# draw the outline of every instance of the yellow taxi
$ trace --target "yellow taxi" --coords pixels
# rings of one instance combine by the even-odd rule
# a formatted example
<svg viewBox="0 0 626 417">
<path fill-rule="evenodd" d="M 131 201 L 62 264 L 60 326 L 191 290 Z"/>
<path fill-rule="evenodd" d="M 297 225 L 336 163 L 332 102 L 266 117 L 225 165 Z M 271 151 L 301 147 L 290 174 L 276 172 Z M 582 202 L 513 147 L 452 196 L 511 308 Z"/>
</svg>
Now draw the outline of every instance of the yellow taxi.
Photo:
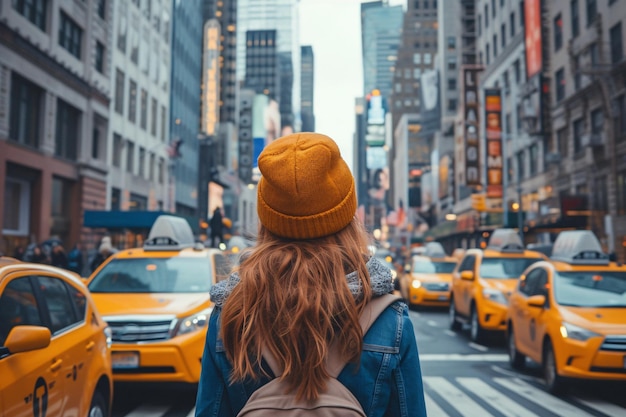
<svg viewBox="0 0 626 417">
<path fill-rule="evenodd" d="M 195 385 L 199 380 L 201 369 L 200 361 L 203 353 L 208 320 L 212 307 L 209 294 L 212 285 L 229 275 L 230 262 L 219 249 L 206 248 L 195 241 L 190 227 L 186 220 L 175 216 L 163 215 L 157 218 L 143 247 L 119 251 L 107 259 L 88 279 L 88 287 L 97 306 L 112 330 L 112 365 L 115 382 L 172 382 Z"/>
<path fill-rule="evenodd" d="M 94 301 L 78 275 L 65 270 L 44 265 L 21 262 L 11 258 L 1 257 L 0 262 L 0 417 L 23 416 L 88 416 L 101 417 L 108 416 L 111 409 L 113 390 L 111 358 L 111 335 L 110 330 L 96 308 Z"/>
<path fill-rule="evenodd" d="M 409 306 L 447 306 L 450 299 L 450 286 L 452 279 L 452 273 L 457 263 L 457 259 L 446 255 L 442 246 L 435 242 L 430 242 L 426 246 L 426 250 L 422 256 L 418 255 L 412 256 L 410 264 L 406 264 L 405 273 L 402 278 L 403 282 L 400 286 L 402 295 Z"/>
<path fill-rule="evenodd" d="M 458 331 L 462 329 L 463 324 L 469 324 L 470 330 L 470 337 L 473 342 L 480 342 L 490 333 L 505 332 L 508 303 L 508 298 L 516 286 L 519 278 L 527 267 L 536 262 L 547 259 L 544 255 L 538 252 L 525 250 L 515 229 L 496 229 L 492 234 L 486 249 L 468 249 L 465 253 L 453 272 L 449 309 L 449 322 L 451 330 Z"/>
<path fill-rule="evenodd" d="M 523 368 L 526 357 L 542 365 L 547 390 L 556 394 L 566 388 L 567 378 L 626 381 L 626 266 L 614 264 L 602 250 L 601 245 L 591 231 L 566 231 L 559 234 L 553 247 L 551 261 L 535 263 L 524 272 L 515 291 L 510 298 L 507 335 L 510 363 L 515 368 Z"/>
</svg>

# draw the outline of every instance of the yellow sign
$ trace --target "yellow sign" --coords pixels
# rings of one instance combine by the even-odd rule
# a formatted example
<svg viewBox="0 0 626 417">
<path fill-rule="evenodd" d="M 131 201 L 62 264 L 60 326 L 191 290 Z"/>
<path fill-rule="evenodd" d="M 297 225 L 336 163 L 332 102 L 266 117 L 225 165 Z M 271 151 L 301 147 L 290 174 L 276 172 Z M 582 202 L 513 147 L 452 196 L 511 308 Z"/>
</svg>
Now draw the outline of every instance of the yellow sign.
<svg viewBox="0 0 626 417">
<path fill-rule="evenodd" d="M 219 84 L 220 76 L 219 69 L 220 47 L 220 27 L 219 23 L 216 19 L 212 19 L 206 22 L 204 30 L 203 78 L 202 95 L 202 130 L 205 135 L 215 135 L 217 126 L 219 119 L 219 97 L 220 93 Z"/>
</svg>

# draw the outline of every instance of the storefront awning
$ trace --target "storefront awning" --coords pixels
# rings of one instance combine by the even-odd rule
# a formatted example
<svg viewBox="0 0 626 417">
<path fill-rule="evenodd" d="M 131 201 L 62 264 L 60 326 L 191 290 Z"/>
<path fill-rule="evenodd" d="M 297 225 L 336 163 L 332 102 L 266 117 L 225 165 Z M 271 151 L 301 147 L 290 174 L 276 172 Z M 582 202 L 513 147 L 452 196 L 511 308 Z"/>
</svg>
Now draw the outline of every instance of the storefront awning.
<svg viewBox="0 0 626 417">
<path fill-rule="evenodd" d="M 93 228 L 120 229 L 150 229 L 157 217 L 164 214 L 173 214 L 162 211 L 108 211 L 86 210 L 84 216 L 83 226 Z"/>
</svg>

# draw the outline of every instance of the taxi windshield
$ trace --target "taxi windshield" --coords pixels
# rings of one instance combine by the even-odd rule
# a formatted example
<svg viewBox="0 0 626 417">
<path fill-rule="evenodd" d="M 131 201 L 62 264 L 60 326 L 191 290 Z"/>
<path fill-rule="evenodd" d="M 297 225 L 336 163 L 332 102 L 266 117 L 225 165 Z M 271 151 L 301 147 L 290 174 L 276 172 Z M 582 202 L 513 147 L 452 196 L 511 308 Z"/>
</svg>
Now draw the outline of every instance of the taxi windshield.
<svg viewBox="0 0 626 417">
<path fill-rule="evenodd" d="M 170 258 L 150 258 L 116 259 L 107 264 L 89 284 L 89 290 L 93 293 L 193 293 L 208 292 L 212 282 L 212 274 L 209 260 L 205 258 L 193 258 L 174 257 Z"/>
<path fill-rule="evenodd" d="M 452 273 L 457 263 L 451 262 L 442 262 L 422 261 L 418 261 L 413 264 L 412 271 L 414 273 Z"/>
<path fill-rule="evenodd" d="M 581 307 L 605 307 L 622 308 L 626 307 L 626 272 L 602 271 L 577 271 L 573 272 L 555 272 L 555 280 L 554 289 L 556 301 L 561 305 Z"/>
<path fill-rule="evenodd" d="M 541 260 L 540 258 L 529 258 L 495 257 L 486 257 L 482 259 L 480 267 L 479 274 L 481 278 L 496 279 L 515 279 L 519 278 L 525 269 L 532 264 Z"/>
</svg>

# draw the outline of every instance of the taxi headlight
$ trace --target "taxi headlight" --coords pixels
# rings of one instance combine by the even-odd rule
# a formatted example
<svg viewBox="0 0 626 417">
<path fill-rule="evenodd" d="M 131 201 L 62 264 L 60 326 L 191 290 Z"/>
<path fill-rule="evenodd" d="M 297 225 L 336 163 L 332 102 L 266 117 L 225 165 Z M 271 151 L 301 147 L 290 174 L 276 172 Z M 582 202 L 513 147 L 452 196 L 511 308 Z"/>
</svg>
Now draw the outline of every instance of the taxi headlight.
<svg viewBox="0 0 626 417">
<path fill-rule="evenodd" d="M 112 334 L 113 336 L 112 329 L 108 326 L 106 326 L 103 330 L 103 332 L 105 336 L 107 349 L 110 349 L 112 345 Z"/>
<path fill-rule="evenodd" d="M 580 341 L 587 341 L 589 338 L 601 336 L 600 334 L 594 332 L 567 322 L 562 322 L 560 328 L 560 332 L 563 338 L 567 340 L 567 338 Z"/>
<path fill-rule="evenodd" d="M 502 292 L 502 291 L 490 288 L 484 288 L 482 292 L 483 297 L 488 300 L 504 305 L 508 305 L 508 301 Z"/>
<path fill-rule="evenodd" d="M 202 329 L 207 327 L 212 308 L 210 308 L 200 312 L 184 318 L 180 319 L 173 333 L 173 336 L 177 336 L 194 332 Z"/>
<path fill-rule="evenodd" d="M 417 289 L 421 287 L 422 285 L 421 281 L 414 279 L 412 282 L 412 287 L 415 289 Z"/>
</svg>

